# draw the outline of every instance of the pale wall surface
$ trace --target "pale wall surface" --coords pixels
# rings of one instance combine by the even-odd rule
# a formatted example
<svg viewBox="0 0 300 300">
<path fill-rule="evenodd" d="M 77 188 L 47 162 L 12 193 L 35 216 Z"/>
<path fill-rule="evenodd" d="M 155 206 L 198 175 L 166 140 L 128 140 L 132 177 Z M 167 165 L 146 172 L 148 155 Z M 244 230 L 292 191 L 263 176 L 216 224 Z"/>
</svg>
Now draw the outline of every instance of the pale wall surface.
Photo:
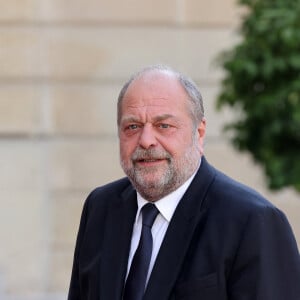
<svg viewBox="0 0 300 300">
<path fill-rule="evenodd" d="M 300 243 L 300 196 L 288 190 L 274 195 L 266 189 L 262 172 L 247 155 L 237 154 L 227 142 L 221 131 L 222 125 L 233 117 L 232 113 L 224 111 L 217 114 L 214 107 L 222 72 L 214 64 L 217 54 L 234 44 L 237 39 L 235 30 L 239 20 L 239 11 L 232 0 L 177 0 L 126 1 L 106 0 L 76 0 L 72 1 L 52 0 L 1 0 L 0 21 L 0 236 L 1 243 L 0 260 L 0 298 L 4 300 L 21 299 L 65 299 L 69 283 L 74 245 L 83 201 L 91 189 L 123 175 L 118 162 L 118 143 L 116 135 L 116 99 L 122 84 L 132 72 L 148 64 L 165 63 L 186 73 L 199 83 L 204 98 L 208 123 L 206 154 L 210 162 L 235 178 L 258 189 L 287 213 Z"/>
</svg>

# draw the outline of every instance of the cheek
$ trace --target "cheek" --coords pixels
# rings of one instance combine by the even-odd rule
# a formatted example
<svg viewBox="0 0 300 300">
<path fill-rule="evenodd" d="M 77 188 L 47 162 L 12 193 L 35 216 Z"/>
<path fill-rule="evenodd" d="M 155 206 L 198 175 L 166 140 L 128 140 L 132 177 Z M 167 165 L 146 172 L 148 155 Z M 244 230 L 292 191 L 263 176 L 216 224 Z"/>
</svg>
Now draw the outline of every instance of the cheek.
<svg viewBox="0 0 300 300">
<path fill-rule="evenodd" d="M 180 147 L 183 145 L 176 139 L 172 138 L 173 139 L 161 139 L 159 140 L 159 144 L 160 146 L 163 150 L 164 151 L 168 153 L 173 157 L 175 157 L 179 155 L 181 151 Z"/>
<path fill-rule="evenodd" d="M 124 144 L 120 144 L 120 155 L 122 159 L 127 159 L 130 155 L 129 151 L 128 150 L 128 146 L 127 148 Z"/>
<path fill-rule="evenodd" d="M 165 143 L 164 148 L 167 151 L 172 155 L 172 157 L 179 159 L 186 156 L 186 154 L 190 152 L 191 150 L 194 151 L 201 152 L 200 145 L 199 147 L 198 141 L 193 140 L 192 137 L 189 138 L 185 137 L 179 137 L 171 142 L 169 143 Z"/>
<path fill-rule="evenodd" d="M 163 139 L 161 139 L 160 143 L 165 149 L 171 153 L 179 153 L 184 152 L 184 149 L 189 148 L 192 143 L 192 138 L 190 134 L 191 133 L 189 133 L 185 134 L 175 135 L 169 138 Z"/>
<path fill-rule="evenodd" d="M 126 159 L 130 158 L 130 157 L 134 151 L 136 147 L 134 141 L 126 139 L 122 139 L 121 137 L 119 146 L 120 150 L 120 155 L 122 159 Z"/>
</svg>

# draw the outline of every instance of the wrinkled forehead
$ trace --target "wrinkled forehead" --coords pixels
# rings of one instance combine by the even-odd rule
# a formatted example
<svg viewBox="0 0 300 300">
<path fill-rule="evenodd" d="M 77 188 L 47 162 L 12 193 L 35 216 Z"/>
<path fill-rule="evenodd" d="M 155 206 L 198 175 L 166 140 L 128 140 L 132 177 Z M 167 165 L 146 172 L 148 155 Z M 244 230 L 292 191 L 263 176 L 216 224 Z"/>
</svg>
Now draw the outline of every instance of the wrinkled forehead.
<svg viewBox="0 0 300 300">
<path fill-rule="evenodd" d="M 142 107 L 143 105 L 152 106 L 169 106 L 168 112 L 172 112 L 172 109 L 176 107 L 186 111 L 187 106 L 189 106 L 189 96 L 176 75 L 170 71 L 166 70 L 152 70 L 138 76 L 130 83 L 119 104 L 118 105 L 118 125 L 122 117 L 123 113 L 127 113 L 130 108 L 137 106 Z M 190 112 L 190 107 L 187 108 Z"/>
<path fill-rule="evenodd" d="M 128 100 L 142 101 L 146 101 L 146 100 L 154 102 L 158 105 L 160 101 L 164 102 L 166 99 L 169 100 L 178 101 L 178 99 L 185 98 L 188 96 L 185 90 L 180 83 L 178 79 L 175 75 L 170 72 L 166 71 L 151 71 L 141 75 L 132 81 L 123 97 L 123 102 L 126 106 L 126 103 L 131 102 Z"/>
</svg>

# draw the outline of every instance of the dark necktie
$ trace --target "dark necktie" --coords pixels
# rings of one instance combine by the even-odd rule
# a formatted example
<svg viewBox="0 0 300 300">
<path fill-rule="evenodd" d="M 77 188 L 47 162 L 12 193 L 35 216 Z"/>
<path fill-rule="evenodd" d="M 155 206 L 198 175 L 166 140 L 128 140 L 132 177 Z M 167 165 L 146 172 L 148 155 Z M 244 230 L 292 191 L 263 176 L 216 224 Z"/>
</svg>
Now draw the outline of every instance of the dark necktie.
<svg viewBox="0 0 300 300">
<path fill-rule="evenodd" d="M 157 215 L 159 211 L 154 204 L 149 203 L 144 205 L 142 209 L 142 227 L 140 240 L 136 251 L 133 258 L 128 276 L 126 282 L 124 290 L 123 300 L 141 300 L 143 297 L 145 289 L 147 276 L 152 252 L 152 248 L 153 242 L 152 237 L 151 228 Z"/>
</svg>

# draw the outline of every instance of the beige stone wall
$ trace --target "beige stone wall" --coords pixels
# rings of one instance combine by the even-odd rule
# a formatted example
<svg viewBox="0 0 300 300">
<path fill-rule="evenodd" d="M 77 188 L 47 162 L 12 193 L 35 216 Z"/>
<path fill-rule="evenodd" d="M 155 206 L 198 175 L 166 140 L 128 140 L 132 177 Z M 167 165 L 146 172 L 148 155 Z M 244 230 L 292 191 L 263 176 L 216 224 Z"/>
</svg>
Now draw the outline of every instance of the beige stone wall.
<svg viewBox="0 0 300 300">
<path fill-rule="evenodd" d="M 288 190 L 275 195 L 266 190 L 262 172 L 247 155 L 235 152 L 222 135 L 221 128 L 225 121 L 234 116 L 229 112 L 215 113 L 214 105 L 222 72 L 213 64 L 217 54 L 235 43 L 237 39 L 235 30 L 239 20 L 239 10 L 234 4 L 235 0 L 171 0 L 123 0 L 75 0 L 71 1 L 55 0 L 1 0 L 0 19 L 0 222 L 0 299 L 65 299 L 70 276 L 74 245 L 83 201 L 91 189 L 123 175 L 118 164 L 118 143 L 116 135 L 115 114 L 116 99 L 119 89 L 130 74 L 145 65 L 156 63 L 166 63 L 188 74 L 198 82 L 204 96 L 208 123 L 206 154 L 210 161 L 225 172 L 261 191 L 287 213 L 300 243 L 300 203 L 298 195 Z"/>
</svg>

